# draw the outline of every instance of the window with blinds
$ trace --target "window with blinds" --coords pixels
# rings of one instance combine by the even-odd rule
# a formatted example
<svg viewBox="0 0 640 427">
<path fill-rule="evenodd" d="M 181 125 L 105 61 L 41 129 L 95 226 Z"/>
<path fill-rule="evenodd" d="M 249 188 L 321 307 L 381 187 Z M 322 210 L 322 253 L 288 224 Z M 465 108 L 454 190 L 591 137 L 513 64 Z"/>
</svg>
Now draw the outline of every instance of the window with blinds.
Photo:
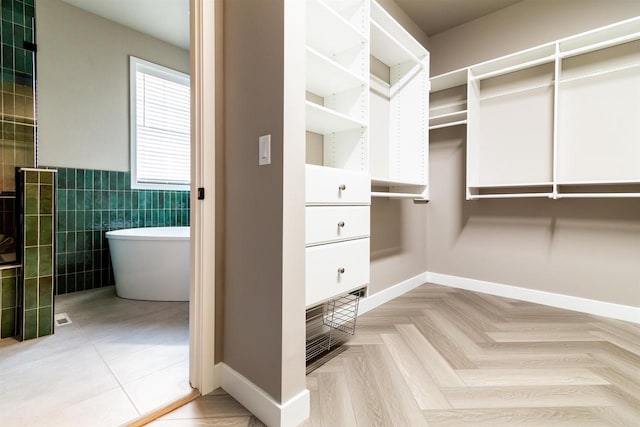
<svg viewBox="0 0 640 427">
<path fill-rule="evenodd" d="M 188 189 L 190 182 L 190 95 L 189 76 L 183 73 L 130 56 L 131 124 L 131 188 L 178 189 Z"/>
</svg>

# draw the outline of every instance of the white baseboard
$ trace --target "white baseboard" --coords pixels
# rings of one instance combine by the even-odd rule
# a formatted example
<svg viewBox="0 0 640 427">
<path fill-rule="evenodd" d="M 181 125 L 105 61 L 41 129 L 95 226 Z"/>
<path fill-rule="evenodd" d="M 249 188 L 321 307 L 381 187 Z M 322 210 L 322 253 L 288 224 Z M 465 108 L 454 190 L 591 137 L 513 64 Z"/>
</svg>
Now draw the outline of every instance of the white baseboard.
<svg viewBox="0 0 640 427">
<path fill-rule="evenodd" d="M 427 272 L 425 272 L 378 292 L 360 300 L 358 311 L 358 315 L 363 314 L 381 305 L 418 287 L 427 282 Z"/>
<path fill-rule="evenodd" d="M 282 404 L 278 403 L 268 394 L 245 377 L 224 363 L 219 363 L 221 366 L 222 388 L 269 427 L 286 426 L 297 426 L 309 417 L 310 407 L 310 398 L 309 391 L 305 389 L 297 395 Z"/>
<path fill-rule="evenodd" d="M 635 307 L 566 295 L 519 287 L 474 279 L 431 272 L 426 273 L 428 282 L 440 285 L 468 290 L 525 301 L 602 316 L 636 323 L 640 323 L 640 307 Z"/>
</svg>

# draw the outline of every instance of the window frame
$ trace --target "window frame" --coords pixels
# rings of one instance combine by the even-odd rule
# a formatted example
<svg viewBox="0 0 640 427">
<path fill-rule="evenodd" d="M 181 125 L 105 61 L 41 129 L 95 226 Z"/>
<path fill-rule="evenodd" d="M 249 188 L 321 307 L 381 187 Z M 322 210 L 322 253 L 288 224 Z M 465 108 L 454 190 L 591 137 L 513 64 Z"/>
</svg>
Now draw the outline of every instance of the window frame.
<svg viewBox="0 0 640 427">
<path fill-rule="evenodd" d="M 190 91 L 189 96 L 192 96 L 190 88 L 190 75 L 131 55 L 129 56 L 130 92 L 129 108 L 130 112 L 130 163 L 131 189 L 164 190 L 190 190 L 191 184 L 191 175 L 188 183 L 183 184 L 173 183 L 149 182 L 139 182 L 137 174 L 137 138 L 138 134 L 137 123 L 137 72 L 140 71 L 147 74 L 170 81 L 187 86 Z"/>
</svg>

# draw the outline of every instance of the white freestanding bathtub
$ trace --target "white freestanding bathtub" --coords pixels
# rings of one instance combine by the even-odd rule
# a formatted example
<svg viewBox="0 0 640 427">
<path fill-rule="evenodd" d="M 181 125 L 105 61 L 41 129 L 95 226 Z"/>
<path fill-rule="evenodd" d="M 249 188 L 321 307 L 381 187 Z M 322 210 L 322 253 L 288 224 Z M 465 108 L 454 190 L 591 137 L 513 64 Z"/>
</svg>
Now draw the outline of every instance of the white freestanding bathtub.
<svg viewBox="0 0 640 427">
<path fill-rule="evenodd" d="M 116 293 L 119 297 L 140 300 L 171 301 L 189 301 L 189 227 L 150 227 L 110 231 L 106 233 L 114 272 Z"/>
</svg>

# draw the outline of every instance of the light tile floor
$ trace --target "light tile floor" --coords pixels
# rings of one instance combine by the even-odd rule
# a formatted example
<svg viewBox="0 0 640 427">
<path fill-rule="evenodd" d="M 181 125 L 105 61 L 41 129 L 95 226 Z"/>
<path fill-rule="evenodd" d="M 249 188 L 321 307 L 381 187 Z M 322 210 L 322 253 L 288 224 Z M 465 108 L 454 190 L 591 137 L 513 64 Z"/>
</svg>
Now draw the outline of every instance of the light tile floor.
<svg viewBox="0 0 640 427">
<path fill-rule="evenodd" d="M 116 297 L 113 286 L 99 289 L 58 296 L 55 302 L 55 313 L 67 312 L 73 323 L 56 328 L 54 335 L 21 343 L 11 339 L 0 340 L 0 426 L 110 426 L 119 425 L 179 399 L 193 391 L 188 382 L 188 302 L 156 302 L 127 300 Z"/>
</svg>

